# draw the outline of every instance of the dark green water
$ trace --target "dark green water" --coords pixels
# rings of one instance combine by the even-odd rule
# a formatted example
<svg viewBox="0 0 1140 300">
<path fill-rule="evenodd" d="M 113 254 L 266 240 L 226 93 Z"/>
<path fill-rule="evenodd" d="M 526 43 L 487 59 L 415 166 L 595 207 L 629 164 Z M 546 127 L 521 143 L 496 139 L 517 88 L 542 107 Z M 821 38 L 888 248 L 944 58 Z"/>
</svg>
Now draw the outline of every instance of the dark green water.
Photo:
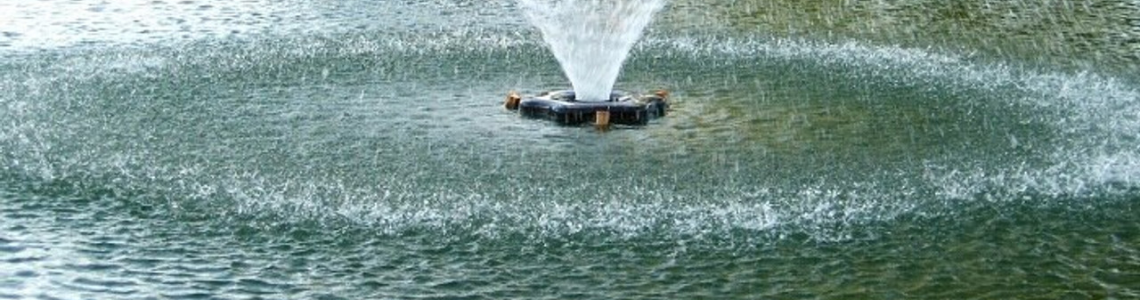
<svg viewBox="0 0 1140 300">
<path fill-rule="evenodd" d="M 637 91 L 668 87 L 674 94 L 674 112 L 649 126 L 606 132 L 521 119 L 500 107 L 510 88 L 530 93 L 567 86 L 551 55 L 509 2 L 429 1 L 418 3 L 314 2 L 125 2 L 113 5 L 40 2 L 0 7 L 18 17 L 0 21 L 0 203 L 0 299 L 749 299 L 766 298 L 1067 299 L 1140 298 L 1140 80 L 1111 66 L 1117 59 L 1065 64 L 1057 53 L 1042 60 L 913 45 L 892 46 L 877 38 L 852 34 L 845 40 L 744 30 L 681 1 L 668 8 L 659 22 L 635 49 L 617 87 Z"/>
</svg>

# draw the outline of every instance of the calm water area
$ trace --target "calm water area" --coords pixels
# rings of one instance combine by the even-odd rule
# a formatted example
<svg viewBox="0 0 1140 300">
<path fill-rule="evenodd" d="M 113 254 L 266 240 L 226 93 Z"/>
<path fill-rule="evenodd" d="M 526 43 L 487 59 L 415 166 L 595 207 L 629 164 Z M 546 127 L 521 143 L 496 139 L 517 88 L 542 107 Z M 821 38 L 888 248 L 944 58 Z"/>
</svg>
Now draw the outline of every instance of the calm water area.
<svg viewBox="0 0 1140 300">
<path fill-rule="evenodd" d="M 514 1 L 427 0 L 423 1 L 161 0 L 81 1 L 48 0 L 0 2 L 0 299 L 1140 299 L 1140 74 L 1140 1 L 933 1 L 919 0 L 837 1 L 672 0 L 661 10 L 629 55 L 615 88 L 630 91 L 670 90 L 671 114 L 644 127 L 618 127 L 606 132 L 521 118 L 501 105 L 509 89 L 531 94 L 570 86 L 556 59 Z"/>
</svg>

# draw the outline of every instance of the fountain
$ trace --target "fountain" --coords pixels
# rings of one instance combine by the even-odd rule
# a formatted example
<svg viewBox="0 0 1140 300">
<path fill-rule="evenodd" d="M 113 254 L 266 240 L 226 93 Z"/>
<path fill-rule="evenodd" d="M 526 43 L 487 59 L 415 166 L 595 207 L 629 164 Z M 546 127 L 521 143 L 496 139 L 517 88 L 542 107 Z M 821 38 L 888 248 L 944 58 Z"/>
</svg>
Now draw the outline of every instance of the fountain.
<svg viewBox="0 0 1140 300">
<path fill-rule="evenodd" d="M 561 65 L 565 74 L 571 82 L 577 101 L 605 101 L 609 99 L 622 65 L 634 43 L 639 39 L 645 27 L 650 23 L 652 16 L 664 6 L 665 0 L 518 0 L 529 21 L 541 31 L 543 38 Z"/>
<path fill-rule="evenodd" d="M 634 43 L 638 40 L 654 14 L 664 6 L 664 0 L 519 0 L 520 5 L 531 23 L 537 27 L 571 82 L 573 90 L 548 92 L 537 96 L 524 98 L 514 92 L 509 95 L 505 105 L 508 109 L 520 111 L 523 116 L 551 119 L 559 123 L 571 125 L 592 122 L 600 128 L 606 128 L 612 122 L 617 124 L 644 125 L 650 119 L 665 115 L 668 105 L 665 101 L 666 92 L 661 91 L 649 96 L 630 95 L 612 90 L 622 65 Z"/>
</svg>

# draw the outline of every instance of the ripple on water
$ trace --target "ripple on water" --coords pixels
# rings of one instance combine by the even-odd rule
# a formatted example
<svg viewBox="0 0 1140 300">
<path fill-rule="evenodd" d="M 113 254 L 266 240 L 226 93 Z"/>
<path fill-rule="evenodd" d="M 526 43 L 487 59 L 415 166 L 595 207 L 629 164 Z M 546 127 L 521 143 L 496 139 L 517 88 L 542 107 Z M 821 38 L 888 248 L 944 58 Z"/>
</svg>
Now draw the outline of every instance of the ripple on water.
<svg viewBox="0 0 1140 300">
<path fill-rule="evenodd" d="M 12 254 L 21 252 L 27 248 L 13 243 L 9 243 L 8 241 L 0 239 L 0 252 L 4 252 L 6 254 Z"/>
<path fill-rule="evenodd" d="M 670 76 L 706 76 L 687 86 L 691 108 L 708 114 L 681 111 L 659 127 L 604 133 L 517 120 L 507 113 L 461 114 L 467 100 L 450 90 L 468 88 L 472 98 L 500 99 L 496 86 L 552 83 L 502 72 L 477 74 L 506 77 L 503 81 L 463 78 L 438 56 L 443 52 L 517 58 L 519 66 L 536 61 L 539 51 L 516 51 L 517 43 L 464 51 L 465 39 L 398 40 L 378 47 L 364 38 L 339 44 L 296 38 L 297 53 L 274 53 L 289 41 L 202 51 L 180 50 L 154 64 L 119 66 L 91 78 L 60 68 L 61 78 L 44 82 L 40 114 L 25 118 L 0 110 L 0 120 L 28 127 L 0 129 L 0 145 L 31 151 L 6 153 L 44 168 L 13 166 L 9 172 L 53 173 L 11 184 L 73 183 L 34 201 L 1 199 L 5 232 L 0 247 L 5 282 L 97 294 L 129 291 L 178 298 L 310 296 L 351 285 L 343 294 L 403 298 L 419 296 L 489 298 L 816 298 L 1008 298 L 1036 294 L 1098 298 L 1136 295 L 1138 230 L 1132 202 L 1108 200 L 1098 175 L 1135 187 L 1132 144 L 1097 140 L 1108 135 L 1135 138 L 1133 91 L 1095 76 L 1024 77 L 1002 66 L 982 66 L 921 50 L 775 41 L 651 40 L 643 54 L 664 54 L 655 64 L 678 66 Z M 952 144 L 924 156 L 900 138 L 898 152 L 884 151 L 861 137 L 901 137 L 908 127 L 855 128 L 880 116 L 884 125 L 924 120 L 888 106 L 929 105 L 909 98 L 930 100 L 970 115 L 928 123 L 935 129 L 966 128 L 979 135 L 940 139 L 986 149 L 965 151 Z M 996 119 L 1043 123 L 1047 134 L 1077 126 L 1074 140 L 1018 139 L 1067 164 L 1041 167 L 988 159 L 985 142 L 1010 140 L 989 130 Z M 351 89 L 351 97 L 395 95 L 429 109 L 394 113 L 397 103 L 346 102 L 337 91 Z M 1023 101 L 1078 110 L 1025 117 L 997 107 Z M 850 140 L 810 138 L 807 120 L 837 128 L 852 127 Z M 759 103 L 717 102 L 717 95 L 754 96 L 761 91 L 799 96 Z M 860 140 L 874 163 L 864 166 L 832 157 Z M 1102 173 L 1085 173 L 1084 158 L 1068 151 L 1111 152 Z M 333 72 L 323 88 L 312 82 L 322 69 L 358 64 L 388 73 Z M 742 136 L 737 120 L 763 127 L 785 126 L 776 138 Z M 767 68 L 791 79 L 748 87 L 744 75 Z M 777 146 L 801 143 L 780 155 L 750 148 L 753 140 Z M 829 88 L 877 96 L 836 102 Z M 836 107 L 831 120 L 816 118 L 828 105 Z M 84 58 L 91 66 L 63 65 L 99 69 L 104 60 Z M 674 142 L 653 134 L 697 137 Z M 733 113 L 763 110 L 754 120 Z M 73 87 L 66 93 L 49 88 L 61 82 Z M 34 277 L 6 276 L 30 268 Z M 535 156 L 582 158 L 584 163 Z M 478 107 L 501 112 L 496 102 Z M 913 92 L 908 84 L 935 90 Z M 903 93 L 908 99 L 878 99 Z M 822 105 L 797 105 L 801 101 L 821 101 Z M 1060 89 L 1068 99 L 1049 97 Z M 629 139 L 646 143 L 626 148 Z M 358 118 L 340 118 L 349 110 Z"/>
<path fill-rule="evenodd" d="M 83 277 L 81 276 L 67 283 L 61 284 L 62 286 L 76 291 L 123 296 L 130 295 L 135 295 L 140 291 L 136 289 L 140 286 L 132 279 L 115 279 L 106 277 L 98 278 Z"/>
<path fill-rule="evenodd" d="M 257 273 L 257 277 L 242 278 L 238 280 L 235 287 L 227 291 L 237 294 L 255 296 L 276 294 L 288 291 L 294 286 L 289 283 L 273 282 L 270 280 L 263 280 L 264 277 L 273 277 L 274 272 L 263 270 Z"/>
</svg>

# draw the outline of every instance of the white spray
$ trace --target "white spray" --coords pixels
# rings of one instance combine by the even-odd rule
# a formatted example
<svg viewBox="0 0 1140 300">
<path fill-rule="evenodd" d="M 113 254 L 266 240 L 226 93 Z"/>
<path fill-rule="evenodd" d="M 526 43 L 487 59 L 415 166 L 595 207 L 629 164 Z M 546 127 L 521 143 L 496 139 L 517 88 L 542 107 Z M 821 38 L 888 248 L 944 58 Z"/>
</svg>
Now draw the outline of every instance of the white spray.
<svg viewBox="0 0 1140 300">
<path fill-rule="evenodd" d="M 623 63 L 633 45 L 641 36 L 644 29 L 650 22 L 653 15 L 664 7 L 666 0 L 518 0 L 528 20 L 540 30 L 545 41 L 562 67 L 573 87 L 578 101 L 603 101 L 608 99 L 619 74 Z"/>
</svg>

